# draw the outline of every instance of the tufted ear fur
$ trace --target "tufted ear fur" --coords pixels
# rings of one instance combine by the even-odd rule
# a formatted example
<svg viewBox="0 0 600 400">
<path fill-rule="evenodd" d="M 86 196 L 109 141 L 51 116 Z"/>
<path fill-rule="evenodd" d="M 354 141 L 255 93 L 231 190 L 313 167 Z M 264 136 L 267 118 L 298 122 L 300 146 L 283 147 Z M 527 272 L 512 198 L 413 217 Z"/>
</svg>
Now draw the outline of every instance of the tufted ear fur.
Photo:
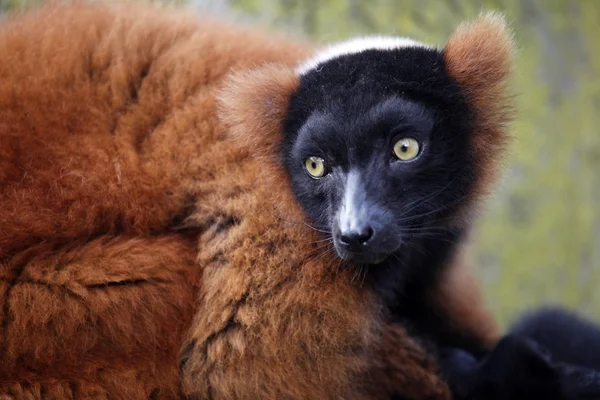
<svg viewBox="0 0 600 400">
<path fill-rule="evenodd" d="M 272 204 L 276 207 L 273 211 L 287 218 L 296 218 L 292 214 L 301 213 L 290 186 L 290 182 L 280 158 L 283 135 L 283 125 L 288 109 L 291 96 L 299 84 L 299 79 L 292 67 L 282 64 L 268 64 L 254 69 L 235 72 L 228 77 L 218 96 L 218 118 L 225 129 L 228 145 L 239 149 L 243 153 L 261 161 L 252 164 L 261 170 L 256 176 L 271 189 Z M 281 209 L 279 205 L 287 205 Z"/>
<path fill-rule="evenodd" d="M 513 61 L 514 45 L 512 33 L 508 28 L 502 15 L 495 13 L 483 14 L 473 22 L 461 24 L 450 37 L 443 51 L 447 69 L 451 77 L 459 83 L 464 89 L 473 112 L 474 123 L 473 154 L 476 168 L 479 175 L 476 197 L 479 197 L 489 191 L 497 175 L 498 167 L 509 140 L 507 125 L 513 118 L 512 97 L 509 84 Z"/>
<path fill-rule="evenodd" d="M 228 139 L 232 139 L 254 157 L 260 157 L 278 155 L 282 136 L 283 121 L 288 110 L 290 96 L 299 85 L 299 78 L 289 66 L 274 64 L 270 64 L 253 70 L 233 73 L 219 95 L 219 116 L 222 122 L 227 128 Z"/>
</svg>

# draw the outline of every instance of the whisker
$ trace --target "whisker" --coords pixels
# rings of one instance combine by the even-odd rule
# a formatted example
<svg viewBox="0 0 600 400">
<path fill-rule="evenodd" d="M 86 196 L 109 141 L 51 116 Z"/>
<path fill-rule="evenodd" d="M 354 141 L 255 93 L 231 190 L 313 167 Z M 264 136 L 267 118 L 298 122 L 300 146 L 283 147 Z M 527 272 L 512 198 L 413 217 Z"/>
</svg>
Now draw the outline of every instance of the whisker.
<svg viewBox="0 0 600 400">
<path fill-rule="evenodd" d="M 316 258 L 314 260 L 315 262 L 328 255 L 329 255 L 336 251 L 335 250 L 334 248 L 330 248 L 325 251 L 320 255 Z"/>
<path fill-rule="evenodd" d="M 350 283 L 353 284 L 358 275 L 359 268 L 361 267 L 355 265 L 352 277 Z"/>
<path fill-rule="evenodd" d="M 392 253 L 392 255 L 396 260 L 400 262 L 402 268 L 405 268 L 406 266 L 405 259 L 404 261 L 401 257 L 394 253 Z"/>
<path fill-rule="evenodd" d="M 414 215 L 407 218 L 401 219 L 396 222 L 401 223 L 408 222 L 434 214 L 452 207 L 457 204 L 458 204 L 464 200 L 467 196 L 465 195 L 466 196 L 462 196 L 457 199 L 438 208 L 434 210 L 421 214 Z"/>
<path fill-rule="evenodd" d="M 319 229 L 305 222 L 300 222 L 304 225 L 318 232 L 327 234 L 331 235 L 331 231 L 327 230 Z"/>
<path fill-rule="evenodd" d="M 434 233 L 426 233 L 422 234 L 417 234 L 412 237 L 426 239 L 433 239 L 445 242 L 452 244 L 458 244 L 458 242 L 454 240 L 448 238 L 444 236 L 438 235 Z"/>
<path fill-rule="evenodd" d="M 367 277 L 368 269 L 368 267 L 366 266 L 361 266 L 363 272 L 360 286 L 362 287 L 364 284 Z"/>
<path fill-rule="evenodd" d="M 431 200 L 442 193 L 450 187 L 460 176 L 460 172 L 447 184 L 439 190 L 428 195 L 424 198 L 420 198 L 415 200 L 407 205 L 404 206 L 408 208 L 401 214 L 401 216 L 409 213 L 413 211 L 418 205 Z"/>
<path fill-rule="evenodd" d="M 330 247 L 330 244 L 328 243 L 327 243 L 320 245 L 313 249 L 308 253 L 308 256 L 310 256 L 319 251 L 320 250 Z"/>
<path fill-rule="evenodd" d="M 435 226 L 409 226 L 407 227 L 402 227 L 401 230 L 403 232 L 413 232 L 430 231 L 434 231 L 445 232 L 451 230 L 447 227 Z"/>
<path fill-rule="evenodd" d="M 276 218 L 283 222 L 291 224 L 302 225 L 306 226 L 313 230 L 318 232 L 327 234 L 331 234 L 331 231 L 323 229 L 320 227 L 316 227 L 304 221 L 295 221 L 287 220 L 279 216 L 276 216 Z"/>
<path fill-rule="evenodd" d="M 329 242 L 333 243 L 333 238 L 331 237 L 328 238 L 327 238 L 310 242 L 309 242 L 305 244 L 309 244 L 307 245 L 313 244 L 325 242 Z"/>
</svg>

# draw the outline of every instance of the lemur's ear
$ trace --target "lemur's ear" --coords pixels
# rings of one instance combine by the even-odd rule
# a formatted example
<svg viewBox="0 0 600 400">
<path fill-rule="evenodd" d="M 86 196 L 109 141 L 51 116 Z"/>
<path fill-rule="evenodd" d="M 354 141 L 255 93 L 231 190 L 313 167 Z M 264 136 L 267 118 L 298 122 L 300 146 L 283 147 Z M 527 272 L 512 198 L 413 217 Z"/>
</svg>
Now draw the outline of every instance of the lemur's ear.
<svg viewBox="0 0 600 400">
<path fill-rule="evenodd" d="M 504 153 L 509 137 L 506 124 L 511 121 L 513 116 L 512 94 L 508 85 L 513 65 L 514 45 L 513 36 L 502 15 L 497 13 L 486 13 L 472 22 L 461 24 L 451 36 L 443 50 L 447 70 L 451 77 L 463 87 L 473 112 L 475 135 L 472 142 L 475 160 L 480 179 L 479 189 L 486 193 L 495 177 L 500 159 Z"/>
<path fill-rule="evenodd" d="M 261 67 L 254 70 L 237 72 L 232 74 L 218 96 L 219 102 L 219 117 L 221 121 L 227 128 L 227 135 L 253 155 L 259 157 L 263 156 L 272 157 L 277 154 L 282 138 L 283 123 L 286 116 L 291 95 L 299 83 L 299 78 L 289 66 L 275 64 Z"/>
</svg>

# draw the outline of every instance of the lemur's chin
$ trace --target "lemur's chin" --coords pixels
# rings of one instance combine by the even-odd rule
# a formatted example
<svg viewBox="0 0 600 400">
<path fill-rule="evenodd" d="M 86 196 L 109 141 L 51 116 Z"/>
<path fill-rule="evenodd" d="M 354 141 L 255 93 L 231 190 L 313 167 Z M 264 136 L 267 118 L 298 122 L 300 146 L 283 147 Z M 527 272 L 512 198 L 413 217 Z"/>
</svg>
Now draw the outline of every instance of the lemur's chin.
<svg viewBox="0 0 600 400">
<path fill-rule="evenodd" d="M 340 258 L 346 261 L 351 263 L 362 264 L 368 264 L 373 265 L 382 263 L 391 254 L 389 253 L 361 252 L 354 252 L 335 246 L 336 252 Z"/>
</svg>

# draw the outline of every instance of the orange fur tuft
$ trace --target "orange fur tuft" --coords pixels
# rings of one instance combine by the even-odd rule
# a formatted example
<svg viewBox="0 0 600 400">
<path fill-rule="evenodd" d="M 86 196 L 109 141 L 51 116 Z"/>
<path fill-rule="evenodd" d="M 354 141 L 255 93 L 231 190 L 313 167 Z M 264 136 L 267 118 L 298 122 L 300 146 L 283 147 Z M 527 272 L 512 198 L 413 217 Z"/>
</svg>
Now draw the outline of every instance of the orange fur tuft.
<svg viewBox="0 0 600 400">
<path fill-rule="evenodd" d="M 481 16 L 473 22 L 461 24 L 451 36 L 444 49 L 444 55 L 449 73 L 464 89 L 473 112 L 475 134 L 472 145 L 475 164 L 480 177 L 473 198 L 478 199 L 489 193 L 497 177 L 500 165 L 510 138 L 508 131 L 508 125 L 515 115 L 512 102 L 513 95 L 510 89 L 510 77 L 513 65 L 514 44 L 512 35 L 501 15 L 496 13 L 489 13 Z"/>
</svg>

